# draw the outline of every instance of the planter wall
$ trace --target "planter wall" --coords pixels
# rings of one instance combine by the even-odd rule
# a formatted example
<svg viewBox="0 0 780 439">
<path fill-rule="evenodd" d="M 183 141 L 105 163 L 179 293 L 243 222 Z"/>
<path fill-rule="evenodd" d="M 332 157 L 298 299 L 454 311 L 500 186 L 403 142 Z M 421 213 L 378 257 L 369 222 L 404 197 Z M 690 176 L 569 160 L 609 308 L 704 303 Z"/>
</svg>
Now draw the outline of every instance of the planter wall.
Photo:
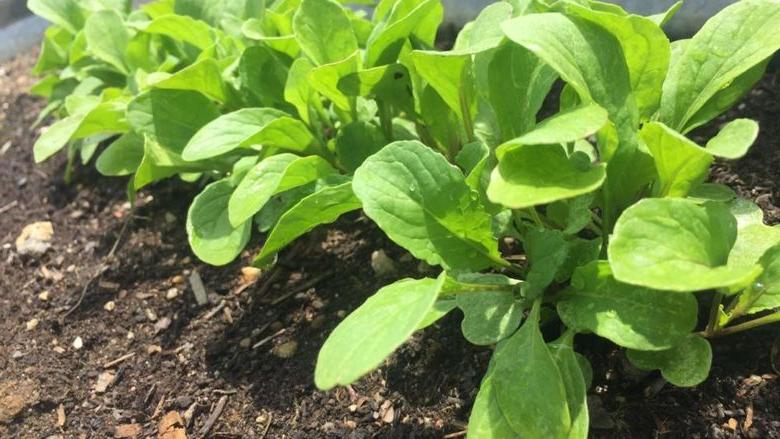
<svg viewBox="0 0 780 439">
<path fill-rule="evenodd" d="M 27 0 L 0 0 L 0 61 L 7 59 L 38 44 L 45 26 L 42 20 L 30 17 L 25 5 Z M 708 18 L 735 0 L 687 0 L 678 15 L 667 25 L 667 31 L 675 38 L 690 36 L 697 31 Z M 495 0 L 443 0 L 446 12 L 445 20 L 457 27 L 474 18 L 479 11 Z M 623 6 L 630 11 L 647 15 L 664 11 L 676 1 L 674 0 L 610 0 Z"/>
<path fill-rule="evenodd" d="M 676 16 L 667 26 L 667 31 L 675 38 L 688 37 L 695 33 L 707 19 L 736 0 L 686 0 L 683 6 Z M 494 1 L 492 0 L 443 0 L 446 11 L 446 21 L 460 25 L 472 19 L 481 9 Z M 663 12 L 676 2 L 676 0 L 605 0 L 614 3 L 618 3 L 631 12 L 647 15 Z"/>
</svg>

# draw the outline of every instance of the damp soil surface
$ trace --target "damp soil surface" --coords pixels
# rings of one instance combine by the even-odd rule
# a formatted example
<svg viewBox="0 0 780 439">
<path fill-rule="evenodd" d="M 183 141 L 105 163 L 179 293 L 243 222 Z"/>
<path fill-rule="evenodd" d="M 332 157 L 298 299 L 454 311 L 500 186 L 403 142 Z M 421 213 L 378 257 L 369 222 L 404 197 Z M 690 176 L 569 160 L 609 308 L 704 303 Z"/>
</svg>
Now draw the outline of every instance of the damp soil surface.
<svg viewBox="0 0 780 439">
<path fill-rule="evenodd" d="M 230 267 L 206 267 L 190 253 L 184 228 L 187 205 L 199 187 L 171 180 L 140 194 L 140 204 L 133 212 L 125 199 L 125 181 L 100 177 L 90 166 L 76 166 L 70 185 L 63 182 L 65 159 L 60 156 L 40 166 L 33 164 L 32 144 L 39 132 L 31 127 L 44 102 L 28 94 L 34 52 L 0 66 L 0 438 L 184 437 L 243 438 L 451 438 L 464 436 L 469 412 L 490 355 L 490 349 L 469 345 L 459 333 L 460 315 L 456 312 L 414 337 L 380 368 L 351 387 L 322 393 L 313 386 L 313 372 L 319 347 L 339 321 L 381 286 L 401 277 L 419 277 L 429 274 L 360 215 L 351 215 L 304 238 L 283 254 L 276 269 L 259 274 L 245 270 L 257 245 Z M 715 340 L 713 368 L 708 380 L 697 388 L 679 389 L 665 384 L 656 374 L 643 374 L 627 366 L 623 352 L 595 338 L 578 337 L 578 348 L 590 358 L 596 375 L 590 397 L 593 437 L 737 438 L 780 438 L 780 381 L 771 359 L 778 327 Z M 756 90 L 728 116 L 759 119 L 763 131 L 748 158 L 715 166 L 714 179 L 757 201 L 772 223 L 780 222 L 780 76 L 770 73 Z M 51 248 L 40 256 L 19 255 L 14 242 L 25 226 L 46 220 L 53 225 Z M 379 278 L 371 268 L 371 254 L 383 249 L 398 265 L 397 273 Z M 191 279 L 201 278 L 207 295 L 198 302 Z"/>
</svg>

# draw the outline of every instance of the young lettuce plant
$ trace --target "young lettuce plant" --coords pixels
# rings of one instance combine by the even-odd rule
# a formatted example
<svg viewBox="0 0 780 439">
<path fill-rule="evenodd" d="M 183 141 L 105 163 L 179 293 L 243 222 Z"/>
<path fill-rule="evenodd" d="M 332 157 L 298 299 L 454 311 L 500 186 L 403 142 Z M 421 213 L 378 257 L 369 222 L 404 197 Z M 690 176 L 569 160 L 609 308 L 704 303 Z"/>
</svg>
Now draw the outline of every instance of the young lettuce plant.
<svg viewBox="0 0 780 439">
<path fill-rule="evenodd" d="M 553 3 L 501 2 L 486 8 L 476 21 L 465 28 L 451 52 L 412 51 L 402 55 L 402 62 L 412 74 L 416 114 L 426 114 L 427 106 L 452 110 L 442 125 L 459 124 L 457 143 L 426 136 L 393 142 L 365 160 L 355 172 L 351 186 L 365 213 L 394 241 L 417 258 L 443 269 L 438 278 L 406 279 L 380 289 L 333 331 L 319 354 L 314 383 L 323 390 L 352 383 L 376 367 L 413 334 L 457 308 L 463 313 L 462 330 L 469 342 L 496 347 L 470 416 L 468 435 L 475 438 L 586 438 L 589 425 L 586 394 L 591 372 L 587 361 L 573 350 L 576 333 L 593 333 L 627 349 L 627 358 L 639 368 L 660 370 L 665 379 L 677 386 L 695 386 L 708 376 L 712 355 L 708 339 L 780 321 L 780 228 L 765 226 L 760 209 L 720 184 L 705 183 L 714 158 L 732 160 L 744 155 L 757 136 L 758 125 L 744 118 L 727 123 L 703 148 L 684 135 L 717 117 L 742 98 L 762 75 L 769 58 L 780 48 L 780 4 L 770 0 L 743 0 L 715 15 L 692 39 L 670 43 L 659 26 L 673 13 L 649 17 L 634 16 L 615 6 L 593 1 L 564 1 Z M 536 114 L 556 77 L 564 82 L 558 113 L 538 123 Z M 519 265 L 499 252 L 499 240 L 511 236 L 522 243 L 527 263 Z M 697 293 L 713 305 L 707 326 L 699 329 Z M 551 342 L 542 335 L 542 324 L 561 335 Z"/>
<path fill-rule="evenodd" d="M 249 90 L 262 91 L 258 96 L 278 96 L 277 101 L 243 108 L 223 114 L 207 124 L 191 137 L 182 152 L 182 159 L 196 163 L 233 155 L 241 157 L 233 172 L 209 186 L 195 199 L 188 216 L 188 232 L 193 251 L 204 261 L 217 265 L 227 264 L 238 256 L 249 241 L 253 223 L 263 232 L 271 231 L 266 243 L 256 259 L 256 265 L 272 264 L 278 252 L 295 239 L 318 225 L 332 222 L 345 213 L 359 209 L 361 204 L 352 191 L 350 175 L 370 156 L 394 139 L 417 139 L 414 123 L 397 117 L 408 111 L 415 111 L 408 70 L 397 61 L 402 54 L 416 48 L 430 49 L 443 14 L 439 0 L 416 1 L 404 0 L 382 1 L 370 22 L 334 0 L 304 0 L 300 2 L 276 2 L 266 11 L 263 19 L 248 20 L 243 27 L 244 35 L 260 43 L 253 50 L 265 52 L 267 59 L 280 58 L 282 66 L 274 87 L 267 81 L 260 81 Z M 252 63 L 246 70 L 268 68 L 267 61 Z"/>
</svg>

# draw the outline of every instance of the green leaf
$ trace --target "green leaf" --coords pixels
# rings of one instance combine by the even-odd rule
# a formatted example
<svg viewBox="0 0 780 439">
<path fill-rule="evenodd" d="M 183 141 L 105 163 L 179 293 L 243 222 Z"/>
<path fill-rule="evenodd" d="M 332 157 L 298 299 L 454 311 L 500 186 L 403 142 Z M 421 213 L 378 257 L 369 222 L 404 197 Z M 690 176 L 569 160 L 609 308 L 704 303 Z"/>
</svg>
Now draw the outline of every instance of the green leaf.
<svg viewBox="0 0 780 439">
<path fill-rule="evenodd" d="M 569 158 L 562 147 L 554 145 L 519 145 L 503 149 L 503 156 L 499 158 L 499 164 L 493 171 L 487 193 L 490 201 L 515 209 L 525 208 L 575 197 L 595 191 L 603 184 L 607 173 L 605 164 L 592 165 L 586 156 L 577 154 Z"/>
<path fill-rule="evenodd" d="M 315 227 L 319 225 L 332 223 L 345 213 L 359 209 L 361 204 L 352 191 L 352 186 L 350 182 L 335 186 L 324 188 L 304 198 L 282 215 L 266 241 L 260 253 L 254 261 L 254 265 L 267 265 L 279 251 L 294 240 L 310 231 Z"/>
<path fill-rule="evenodd" d="M 384 135 L 379 127 L 371 123 L 363 121 L 357 121 L 346 125 L 340 130 L 336 138 L 335 145 L 335 150 L 340 162 L 348 171 L 353 172 L 359 168 L 366 159 L 380 150 L 385 146 L 387 142 Z"/>
<path fill-rule="evenodd" d="M 609 12 L 596 10 L 570 3 L 569 10 L 577 15 L 602 27 L 613 35 L 622 47 L 631 82 L 631 86 L 641 115 L 645 119 L 649 118 L 655 113 L 659 106 L 661 98 L 661 90 L 669 67 L 671 52 L 670 42 L 661 28 L 649 18 L 636 15 L 619 15 Z"/>
<path fill-rule="evenodd" d="M 150 77 L 149 85 L 154 88 L 176 90 L 187 90 L 196 91 L 218 102 L 223 103 L 227 100 L 227 96 L 224 82 L 221 75 L 221 68 L 214 59 L 208 58 L 196 62 L 171 75 L 160 73 L 154 80 Z"/>
<path fill-rule="evenodd" d="M 315 383 L 321 390 L 328 390 L 338 385 L 349 385 L 370 371 L 378 367 L 391 353 L 405 342 L 417 329 L 433 307 L 444 281 L 444 275 L 438 279 L 402 280 L 381 289 L 350 315 L 331 333 L 319 353 L 315 373 Z"/>
<path fill-rule="evenodd" d="M 554 280 L 556 275 L 566 262 L 568 257 L 569 245 L 561 231 L 549 229 L 536 228 L 531 230 L 523 236 L 523 246 L 530 266 L 523 289 L 523 293 L 526 298 L 532 300 L 542 295 L 544 291 Z"/>
<path fill-rule="evenodd" d="M 365 213 L 379 225 L 391 239 L 408 250 L 416 257 L 432 265 L 441 265 L 448 269 L 460 269 L 477 270 L 498 264 L 505 265 L 500 257 L 496 240 L 492 234 L 490 216 L 467 185 L 461 171 L 452 165 L 442 156 L 421 143 L 414 141 L 401 141 L 392 143 L 365 161 L 355 173 L 353 188 L 357 196 L 363 203 Z"/>
<path fill-rule="evenodd" d="M 613 278 L 609 265 L 606 261 L 595 261 L 576 270 L 572 280 L 572 287 L 563 294 L 557 305 L 558 313 L 566 326 L 580 332 L 589 331 L 608 339 L 620 346 L 642 350 L 661 350 L 670 348 L 676 345 L 694 329 L 697 322 L 698 304 L 693 294 L 678 294 L 644 288 L 622 283 Z"/>
<path fill-rule="evenodd" d="M 193 163 L 184 161 L 177 152 L 155 141 L 149 136 L 145 136 L 144 149 L 144 154 L 140 164 L 137 169 L 133 178 L 133 188 L 138 191 L 143 187 L 154 182 L 179 174 L 188 173 L 201 173 L 205 171 L 212 171 L 217 170 L 226 171 L 230 168 L 219 162 L 202 163 Z"/>
<path fill-rule="evenodd" d="M 757 138 L 759 129 L 757 122 L 749 119 L 736 119 L 723 126 L 719 133 L 707 143 L 706 150 L 711 154 L 726 159 L 735 160 L 743 157 L 748 151 Z"/>
<path fill-rule="evenodd" d="M 544 340 L 539 328 L 539 305 L 537 304 L 522 327 L 510 338 L 501 344 L 494 353 L 495 368 L 493 380 L 495 396 L 499 407 L 510 427 L 522 438 L 567 438 L 571 426 L 571 422 L 564 384 L 559 369 Z"/>
<path fill-rule="evenodd" d="M 536 115 L 541 108 L 545 98 L 557 77 L 557 73 L 531 52 L 520 46 L 513 44 L 504 44 L 497 49 L 488 67 L 488 77 L 487 84 L 479 84 L 480 88 L 486 89 L 501 131 L 501 139 L 507 141 L 529 131 L 536 123 Z"/>
<path fill-rule="evenodd" d="M 137 133 L 147 135 L 160 144 L 174 152 L 181 153 L 187 143 L 199 129 L 219 116 L 219 111 L 215 104 L 198 92 L 186 90 L 175 90 L 153 89 L 138 96 L 128 105 L 127 114 L 128 121 Z"/>
<path fill-rule="evenodd" d="M 578 238 L 572 238 L 566 242 L 569 246 L 567 259 L 559 269 L 555 277 L 556 282 L 561 283 L 569 280 L 577 268 L 588 264 L 599 259 L 602 247 L 602 239 L 600 238 L 589 240 Z"/>
<path fill-rule="evenodd" d="M 338 87 L 341 80 L 349 75 L 358 71 L 360 67 L 360 59 L 359 52 L 356 51 L 345 59 L 334 63 L 322 65 L 311 70 L 308 75 L 307 79 L 311 87 L 331 101 L 339 108 L 346 111 L 351 111 L 354 105 L 354 98 L 348 96 Z"/>
<path fill-rule="evenodd" d="M 213 35 L 213 28 L 204 22 L 185 15 L 175 15 L 171 14 L 158 17 L 147 23 L 143 23 L 136 26 L 142 31 L 150 34 L 167 36 L 177 41 L 182 41 L 191 44 L 199 49 L 204 50 L 212 46 L 215 42 Z"/>
<path fill-rule="evenodd" d="M 228 264 L 238 256 L 246 245 L 249 239 L 251 231 L 251 221 L 247 221 L 235 228 L 231 224 L 228 218 L 228 202 L 233 191 L 233 187 L 228 180 L 224 179 L 213 183 L 208 186 L 194 199 L 187 216 L 187 231 L 191 248 L 198 258 L 210 264 L 219 266 Z"/>
<path fill-rule="evenodd" d="M 591 194 L 581 196 L 562 201 L 555 202 L 547 206 L 546 211 L 547 216 L 557 224 L 563 227 L 563 233 L 569 235 L 575 235 L 581 231 L 590 224 L 593 219 L 593 215 L 591 208 L 595 197 Z"/>
<path fill-rule="evenodd" d="M 121 17 L 115 12 L 111 10 L 104 10 L 94 13 L 88 18 L 85 24 L 84 31 L 89 52 L 99 59 L 109 64 L 114 67 L 120 72 L 124 74 L 129 74 L 129 69 L 127 63 L 127 52 L 130 36 Z"/>
<path fill-rule="evenodd" d="M 443 298 L 438 300 L 437 300 L 434 306 L 419 325 L 418 330 L 424 329 L 432 325 L 442 318 L 451 311 L 458 307 L 454 298 Z"/>
<path fill-rule="evenodd" d="M 703 183 L 692 188 L 688 195 L 689 200 L 690 199 L 704 202 L 709 201 L 730 202 L 736 199 L 736 194 L 734 190 L 725 185 L 714 183 Z"/>
<path fill-rule="evenodd" d="M 456 296 L 456 304 L 462 311 L 464 315 L 461 326 L 464 337 L 470 342 L 477 345 L 491 345 L 510 336 L 519 326 L 523 318 L 524 304 L 516 299 L 513 292 L 513 283 L 511 279 L 500 275 L 476 275 L 463 278 L 458 278 L 459 281 L 468 282 Z M 472 289 L 467 284 L 478 284 L 479 289 Z M 496 285 L 495 290 L 490 290 L 490 285 Z"/>
<path fill-rule="evenodd" d="M 314 66 L 307 58 L 297 58 L 290 67 L 284 91 L 284 99 L 295 106 L 301 119 L 308 124 L 311 121 L 310 108 L 312 97 L 314 93 L 311 86 L 308 81 L 308 77 Z"/>
<path fill-rule="evenodd" d="M 78 108 L 69 116 L 56 122 L 43 132 L 35 144 L 33 150 L 36 163 L 40 163 L 55 154 L 63 148 L 72 140 L 82 139 L 100 134 L 120 133 L 127 130 L 127 125 L 124 119 L 124 103 L 119 101 L 108 101 L 100 103 L 99 100 L 90 100 L 85 105 Z M 73 102 L 77 99 L 69 99 L 68 102 Z"/>
<path fill-rule="evenodd" d="M 32 71 L 34 75 L 41 75 L 47 72 L 58 72 L 68 66 L 68 49 L 73 40 L 73 35 L 66 30 L 56 25 L 46 29 L 37 62 Z M 51 81 L 58 81 L 58 78 L 50 75 Z M 35 88 L 40 87 L 38 83 Z M 49 95 L 44 96 L 49 98 Z"/>
<path fill-rule="evenodd" d="M 123 135 L 113 142 L 101 153 L 96 162 L 96 167 L 99 172 L 106 176 L 123 176 L 133 174 L 140 165 L 144 154 L 144 138 L 133 132 L 130 132 Z"/>
<path fill-rule="evenodd" d="M 512 428 L 506 416 L 499 405 L 496 395 L 497 391 L 495 378 L 496 374 L 495 369 L 496 354 L 494 353 L 487 372 L 483 378 L 475 401 L 471 411 L 468 426 L 467 439 L 519 439 L 520 437 Z"/>
<path fill-rule="evenodd" d="M 398 2 L 388 22 L 377 25 L 366 43 L 365 65 L 369 68 L 396 62 L 406 39 L 415 36 L 426 45 L 432 45 L 431 35 L 435 35 L 435 30 L 442 21 L 443 9 L 440 0 L 425 0 L 416 2 L 410 10 L 404 10 L 402 2 Z"/>
<path fill-rule="evenodd" d="M 623 282 L 655 289 L 683 292 L 707 290 L 739 284 L 750 278 L 754 270 L 750 267 L 726 265 L 737 237 L 737 222 L 727 206 L 719 203 L 699 204 L 690 200 L 666 198 L 662 199 L 645 199 L 625 211 L 618 221 L 609 248 L 609 261 L 616 279 Z"/>
<path fill-rule="evenodd" d="M 85 19 L 85 15 L 83 11 L 79 6 L 78 0 L 28 0 L 27 6 L 32 12 L 65 29 L 74 34 L 81 30 L 84 25 Z"/>
<path fill-rule="evenodd" d="M 426 81 L 441 97 L 448 106 L 462 120 L 473 120 L 473 109 L 464 105 L 469 105 L 464 99 L 473 85 L 470 78 L 470 70 L 472 63 L 470 55 L 463 55 L 437 51 L 413 51 L 410 58 L 414 63 L 416 74 Z"/>
<path fill-rule="evenodd" d="M 515 145 L 548 145 L 568 143 L 583 139 L 595 133 L 608 123 L 608 114 L 603 108 L 596 104 L 590 103 L 557 114 L 541 122 L 538 126 L 503 145 L 503 150 Z"/>
<path fill-rule="evenodd" d="M 663 377 L 672 384 L 679 387 L 693 387 L 703 382 L 709 374 L 712 358 L 711 346 L 707 340 L 695 335 L 691 335 L 672 348 L 664 351 L 646 351 L 628 350 L 627 355 L 632 364 L 641 369 L 649 370 L 660 369 Z"/>
<path fill-rule="evenodd" d="M 192 161 L 206 159 L 224 154 L 240 148 L 247 148 L 257 145 L 274 148 L 280 148 L 300 152 L 304 152 L 314 140 L 307 127 L 299 120 L 293 118 L 285 112 L 271 108 L 246 108 L 223 115 L 204 126 L 196 133 L 192 137 L 184 149 L 182 154 L 185 159 Z"/>
<path fill-rule="evenodd" d="M 682 47 L 671 66 L 664 84 L 659 116 L 661 122 L 684 133 L 697 126 L 707 122 L 710 118 L 696 118 L 697 114 L 719 93 L 755 66 L 763 62 L 780 48 L 780 33 L 773 31 L 780 28 L 780 5 L 771 0 L 744 0 L 725 8 L 707 22 L 697 34 Z"/>
<path fill-rule="evenodd" d="M 692 188 L 702 183 L 707 176 L 714 159 L 707 151 L 677 132 L 658 122 L 650 122 L 642 127 L 641 136 L 653 156 L 658 177 L 655 192 L 660 197 L 685 197 Z"/>
<path fill-rule="evenodd" d="M 566 396 L 571 422 L 571 429 L 567 437 L 569 439 L 587 439 L 589 428 L 589 417 L 587 399 L 587 384 L 578 354 L 573 349 L 573 332 L 567 332 L 559 339 L 547 345 L 558 368 L 566 391 Z"/>
<path fill-rule="evenodd" d="M 240 89 L 250 106 L 259 106 L 278 107 L 284 104 L 285 100 L 284 95 L 285 86 L 288 79 L 288 68 L 271 50 L 263 46 L 251 46 L 246 49 L 241 56 L 239 64 Z"/>
<path fill-rule="evenodd" d="M 341 61 L 348 57 L 358 50 L 358 43 L 349 19 L 343 8 L 338 2 L 331 0 L 303 0 L 293 19 L 293 27 L 296 38 L 303 52 L 318 65 L 328 64 Z"/>
<path fill-rule="evenodd" d="M 327 161 L 318 156 L 301 157 L 287 153 L 268 157 L 250 170 L 236 189 L 230 200 L 228 211 L 231 224 L 238 225 L 247 221 L 260 211 L 273 195 L 313 182 L 320 178 L 336 172 Z"/>
<path fill-rule="evenodd" d="M 763 271 L 754 286 L 759 290 L 754 300 L 747 313 L 750 314 L 772 309 L 780 308 L 780 244 L 765 252 L 760 261 Z"/>
</svg>

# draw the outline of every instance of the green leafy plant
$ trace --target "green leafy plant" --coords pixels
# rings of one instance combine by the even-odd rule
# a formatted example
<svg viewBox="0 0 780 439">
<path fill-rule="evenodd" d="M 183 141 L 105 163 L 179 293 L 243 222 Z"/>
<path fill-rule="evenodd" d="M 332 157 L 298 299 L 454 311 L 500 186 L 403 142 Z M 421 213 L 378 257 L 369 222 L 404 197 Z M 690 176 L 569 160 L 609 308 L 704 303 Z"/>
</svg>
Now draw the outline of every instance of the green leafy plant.
<svg viewBox="0 0 780 439">
<path fill-rule="evenodd" d="M 414 333 L 459 308 L 466 340 L 495 349 L 468 422 L 470 437 L 586 437 L 589 425 L 586 395 L 592 377 L 588 361 L 575 351 L 576 334 L 593 333 L 626 349 L 628 359 L 640 369 L 657 369 L 672 385 L 693 386 L 707 378 L 712 356 L 708 339 L 780 321 L 780 228 L 765 226 L 760 209 L 725 186 L 706 182 L 713 160 L 744 157 L 757 135 L 758 123 L 743 118 L 729 122 L 703 148 L 685 136 L 731 108 L 761 77 L 770 58 L 780 47 L 780 4 L 772 0 L 743 0 L 721 11 L 691 39 L 671 42 L 660 28 L 680 6 L 657 16 L 634 16 L 613 5 L 589 0 L 512 0 L 493 3 L 461 31 L 451 51 L 434 50 L 435 37 L 443 16 L 440 0 L 380 0 L 370 18 L 335 0 L 226 1 L 156 0 L 133 12 L 124 1 L 29 0 L 31 9 L 54 23 L 46 35 L 36 72 L 46 75 L 34 90 L 51 101 L 44 113 L 60 117 L 35 144 L 36 160 L 44 160 L 64 148 L 87 163 L 98 150 L 97 169 L 108 176 L 130 176 L 129 193 L 173 175 L 204 186 L 188 210 L 187 231 L 194 254 L 210 264 L 225 265 L 236 259 L 250 242 L 254 228 L 268 236 L 254 264 L 267 267 L 288 244 L 318 226 L 360 209 L 396 243 L 424 262 L 442 269 L 437 278 L 405 279 L 380 289 L 335 329 L 321 349 L 314 380 L 322 390 L 350 384 L 377 367 Z M 522 244 L 522 255 L 502 254 L 498 243 L 507 238 Z M 706 327 L 698 327 L 699 302 L 712 304 Z M 554 114 L 542 117 L 544 104 L 558 104 Z M 556 81 L 563 84 L 559 94 L 552 94 Z"/>
</svg>

